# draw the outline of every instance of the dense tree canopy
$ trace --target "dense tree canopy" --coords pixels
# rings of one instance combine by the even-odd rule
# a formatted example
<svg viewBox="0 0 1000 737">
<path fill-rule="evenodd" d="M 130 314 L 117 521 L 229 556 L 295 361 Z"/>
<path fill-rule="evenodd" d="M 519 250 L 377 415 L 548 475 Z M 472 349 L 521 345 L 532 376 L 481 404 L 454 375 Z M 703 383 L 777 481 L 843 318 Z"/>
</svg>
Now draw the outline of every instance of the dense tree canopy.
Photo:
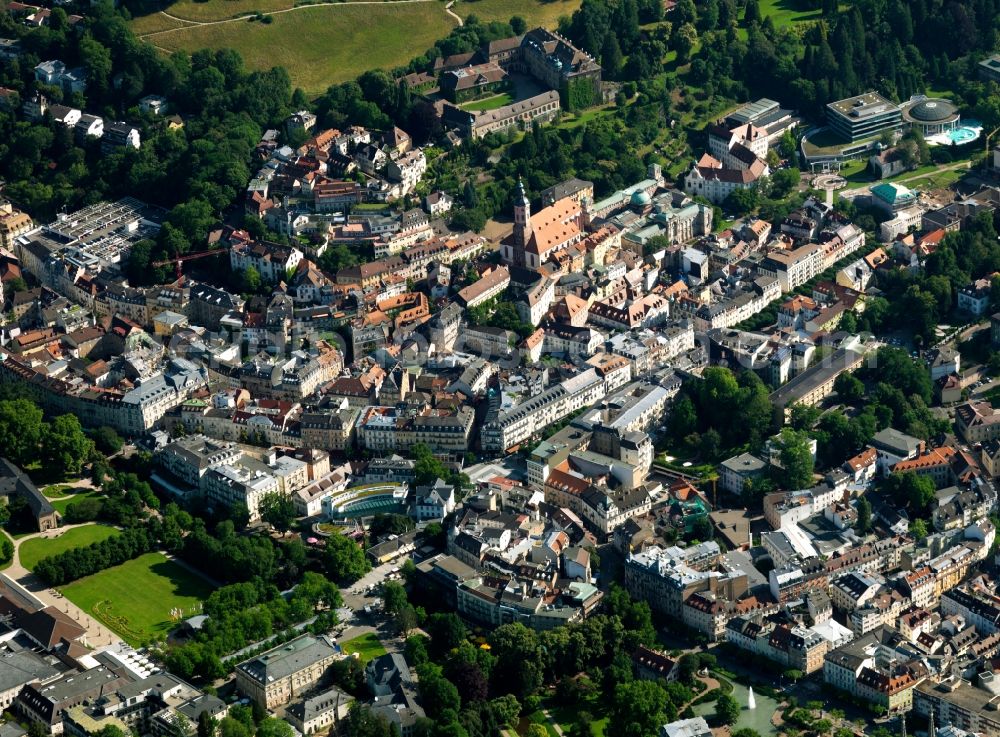
<svg viewBox="0 0 1000 737">
<path fill-rule="evenodd" d="M 42 457 L 44 461 L 61 470 L 68 476 L 78 476 L 82 471 L 84 465 L 94 451 L 94 444 L 84 432 L 78 418 L 71 414 L 56 416 L 43 432 L 42 439 Z"/>
<path fill-rule="evenodd" d="M 0 145 L 0 164 L 8 184 L 5 194 L 43 223 L 60 211 L 71 210 L 96 201 L 130 195 L 171 209 L 156 243 L 143 243 L 129 272 L 140 284 L 168 273 L 142 267 L 155 259 L 188 251 L 193 244 L 203 244 L 208 229 L 237 201 L 250 175 L 249 158 L 264 126 L 277 123 L 290 111 L 293 95 L 287 72 L 277 68 L 262 72 L 247 72 L 238 53 L 229 50 L 165 56 L 134 36 L 124 17 L 107 2 L 89 8 L 82 35 L 60 28 L 29 29 L 0 13 L 0 29 L 5 37 L 22 37 L 27 53 L 0 68 L 0 83 L 28 99 L 37 87 L 31 70 L 41 60 L 56 58 L 87 68 L 89 81 L 85 95 L 64 96 L 60 88 L 43 89 L 50 102 L 62 102 L 115 119 L 126 119 L 141 128 L 141 149 L 124 148 L 105 154 L 97 141 L 76 142 L 72 131 L 46 117 L 39 123 L 18 120 L 14 111 L 0 110 L 0 139 L 13 145 Z M 137 100 L 151 93 L 168 97 L 173 111 L 183 115 L 185 127 L 171 131 L 163 120 L 137 109 Z"/>
<path fill-rule="evenodd" d="M 257 579 L 251 582 L 227 585 L 214 591 L 204 603 L 203 612 L 209 619 L 191 641 L 182 646 L 169 649 L 164 657 L 172 672 L 187 678 L 215 678 L 226 673 L 221 658 L 252 643 L 264 641 L 291 625 L 317 615 L 318 630 L 323 631 L 337 622 L 332 612 L 342 604 L 339 589 L 321 575 L 307 572 L 288 598 L 283 597 L 276 586 Z M 220 736 L 225 731 L 220 724 Z"/>
<path fill-rule="evenodd" d="M 779 29 L 763 14 L 758 2 L 747 2 L 743 19 L 735 17 L 736 3 L 710 0 L 711 11 L 700 10 L 700 49 L 692 63 L 690 83 L 713 86 L 727 95 L 739 99 L 767 96 L 820 118 L 824 104 L 873 88 L 901 102 L 916 92 L 924 92 L 929 82 L 946 82 L 943 86 L 958 90 L 983 118 L 996 121 L 1000 112 L 1000 96 L 975 80 L 973 69 L 977 51 L 993 51 L 1000 26 L 1000 5 L 994 0 L 941 3 L 924 0 L 859 0 L 843 10 L 834 3 L 824 3 L 824 22 Z M 586 30 L 574 23 L 568 29 L 577 41 L 586 40 Z M 742 19 L 746 37 L 734 33 Z"/>
<path fill-rule="evenodd" d="M 760 446 L 773 424 L 773 410 L 769 397 L 769 390 L 756 374 L 750 371 L 743 371 L 737 375 L 731 369 L 720 366 L 711 366 L 704 370 L 700 381 L 685 382 L 680 395 L 673 406 L 669 423 L 671 434 L 675 441 L 702 453 L 706 460 L 713 460 L 748 441 L 753 449 Z"/>
<path fill-rule="evenodd" d="M 813 478 L 814 462 L 808 436 L 805 432 L 784 428 L 774 441 L 778 449 L 778 456 L 781 466 L 777 469 L 779 482 L 787 489 L 802 489 L 812 486 Z"/>
<path fill-rule="evenodd" d="M 347 583 L 352 583 L 360 578 L 371 569 L 370 563 L 361 547 L 354 541 L 340 533 L 331 535 L 327 542 L 324 557 L 324 563 L 327 574 L 334 580 Z"/>
<path fill-rule="evenodd" d="M 669 700 L 665 691 L 656 681 L 644 680 L 638 680 L 619 684 L 614 691 L 611 712 L 611 719 L 618 727 L 617 731 L 625 737 L 650 737 L 658 733 L 660 726 L 676 719 L 676 710 Z"/>
<path fill-rule="evenodd" d="M 717 719 L 722 725 L 732 725 L 738 720 L 741 711 L 741 707 L 734 697 L 730 694 L 722 694 L 717 701 L 715 711 Z"/>
<path fill-rule="evenodd" d="M 936 487 L 931 477 L 909 472 L 905 473 L 892 473 L 882 486 L 889 497 L 901 507 L 907 507 L 913 517 L 926 517 L 931 504 L 934 500 Z"/>
<path fill-rule="evenodd" d="M 294 522 L 296 515 L 294 503 L 289 496 L 279 491 L 273 491 L 263 496 L 260 502 L 259 509 L 262 519 L 278 530 L 283 532 L 288 530 Z"/>
<path fill-rule="evenodd" d="M 0 401 L 0 447 L 3 455 L 16 464 L 23 466 L 37 459 L 39 447 L 45 428 L 43 421 L 43 411 L 27 398 L 7 401 Z"/>
<path fill-rule="evenodd" d="M 85 547 L 72 548 L 62 553 L 44 558 L 35 566 L 34 573 L 52 586 L 59 586 L 139 556 L 151 550 L 156 543 L 143 528 L 134 528 Z"/>
</svg>

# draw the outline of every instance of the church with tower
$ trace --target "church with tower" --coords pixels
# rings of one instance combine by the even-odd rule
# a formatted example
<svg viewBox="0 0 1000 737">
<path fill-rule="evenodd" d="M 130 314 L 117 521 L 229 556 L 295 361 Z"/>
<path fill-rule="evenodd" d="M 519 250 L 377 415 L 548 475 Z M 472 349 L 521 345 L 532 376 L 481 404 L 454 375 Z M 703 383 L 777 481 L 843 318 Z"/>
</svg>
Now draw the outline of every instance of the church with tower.
<svg viewBox="0 0 1000 737">
<path fill-rule="evenodd" d="M 570 198 L 564 198 L 532 215 L 530 202 L 524 190 L 523 183 L 519 182 L 514 209 L 514 231 L 501 242 L 502 258 L 506 263 L 531 269 L 538 269 L 553 256 L 583 240 L 587 236 L 586 227 L 589 219 L 586 210 L 588 202 L 580 203 Z"/>
</svg>

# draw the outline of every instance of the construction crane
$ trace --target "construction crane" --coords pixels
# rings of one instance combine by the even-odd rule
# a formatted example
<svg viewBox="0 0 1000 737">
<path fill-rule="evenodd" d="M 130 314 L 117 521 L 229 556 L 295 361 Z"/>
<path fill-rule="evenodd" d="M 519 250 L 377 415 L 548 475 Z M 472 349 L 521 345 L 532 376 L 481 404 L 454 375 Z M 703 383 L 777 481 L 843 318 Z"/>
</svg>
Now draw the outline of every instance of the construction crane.
<svg viewBox="0 0 1000 737">
<path fill-rule="evenodd" d="M 176 265 L 176 275 L 179 280 L 182 276 L 182 263 L 211 256 L 227 253 L 226 249 L 219 249 L 181 255 L 169 259 L 157 261 L 150 264 L 154 267 L 168 266 L 172 264 Z"/>
<path fill-rule="evenodd" d="M 992 137 L 1000 131 L 1000 127 L 998 127 L 992 131 L 992 132 L 985 136 L 985 150 L 987 162 L 987 166 L 989 165 L 988 162 L 990 150 L 989 144 Z"/>
</svg>

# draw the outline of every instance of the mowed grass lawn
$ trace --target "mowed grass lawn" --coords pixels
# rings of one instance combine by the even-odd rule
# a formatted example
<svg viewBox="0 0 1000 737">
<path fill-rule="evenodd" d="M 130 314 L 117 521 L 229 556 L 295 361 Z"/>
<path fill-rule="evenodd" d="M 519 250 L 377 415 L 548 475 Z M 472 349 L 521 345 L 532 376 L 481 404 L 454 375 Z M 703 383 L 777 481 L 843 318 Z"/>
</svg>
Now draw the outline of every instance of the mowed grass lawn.
<svg viewBox="0 0 1000 737">
<path fill-rule="evenodd" d="M 163 11 L 176 18 L 199 22 L 208 22 L 234 18 L 246 14 L 252 14 L 258 12 L 267 13 L 291 8 L 295 6 L 294 0 L 213 0 L 203 1 L 189 0 L 176 0 L 178 1 L 163 7 Z"/>
<path fill-rule="evenodd" d="M 354 79 L 364 71 L 377 68 L 389 69 L 404 65 L 433 45 L 434 41 L 448 34 L 455 24 L 438 2 L 403 4 L 388 2 L 383 5 L 352 6 L 348 3 L 331 6 L 307 7 L 292 12 L 274 15 L 271 24 L 243 21 L 214 25 L 196 26 L 148 37 L 153 44 L 170 51 L 181 50 L 192 52 L 202 48 L 232 48 L 240 51 L 248 68 L 260 70 L 282 65 L 290 74 L 293 84 L 302 88 L 308 94 L 321 94 L 332 84 Z"/>
<path fill-rule="evenodd" d="M 771 17 L 775 27 L 781 27 L 800 22 L 820 19 L 822 14 L 820 9 L 803 9 L 800 3 L 795 0 L 761 0 L 760 5 L 761 17 Z"/>
<path fill-rule="evenodd" d="M 554 29 L 562 16 L 569 16 L 580 7 L 582 0 L 551 0 L 543 3 L 538 0 L 457 0 L 452 10 L 463 19 L 470 15 L 475 15 L 482 22 L 499 21 L 508 21 L 513 15 L 519 15 L 527 21 L 529 29 L 538 26 Z"/>
<path fill-rule="evenodd" d="M 480 111 L 493 110 L 512 103 L 515 99 L 508 93 L 502 93 L 487 98 L 476 100 L 461 104 L 460 107 L 466 110 L 473 111 Z"/>
<path fill-rule="evenodd" d="M 968 173 L 968 169 L 953 169 L 939 172 L 940 173 L 917 179 L 907 181 L 906 186 L 914 190 L 920 191 L 945 188 L 950 186 L 957 182 Z"/>
<path fill-rule="evenodd" d="M 205 580 L 159 553 L 149 553 L 130 561 L 68 584 L 60 589 L 66 598 L 116 632 L 131 645 L 138 646 L 149 640 L 164 636 L 177 622 L 171 618 L 171 609 L 180 608 L 185 619 L 200 611 L 198 605 L 213 592 L 213 587 Z"/>
<path fill-rule="evenodd" d="M 820 20 L 822 16 L 822 9 L 812 9 L 804 8 L 798 0 L 760 0 L 759 4 L 761 17 L 770 17 L 775 27 L 779 29 L 797 23 Z M 841 11 L 848 10 L 852 0 L 841 0 L 840 5 Z M 739 27 L 738 34 L 744 41 L 747 37 L 746 27 Z"/>
<path fill-rule="evenodd" d="M 540 709 L 526 716 L 522 716 L 518 724 L 517 733 L 523 737 L 527 735 L 531 725 L 537 724 L 544 728 L 548 737 L 559 737 L 559 733 L 556 730 L 553 724 L 541 709 Z"/>
<path fill-rule="evenodd" d="M 66 498 L 51 500 L 52 507 L 61 515 L 65 515 L 67 507 L 71 504 L 84 499 L 93 498 L 100 498 L 104 496 L 100 491 L 94 490 L 89 490 L 65 496 Z"/>
<path fill-rule="evenodd" d="M 172 18 L 160 13 L 153 13 L 148 15 L 142 16 L 135 18 L 130 22 L 130 26 L 134 33 L 140 36 L 176 28 L 181 28 L 191 25 Z M 156 42 L 154 37 L 150 42 Z"/>
<path fill-rule="evenodd" d="M 454 29 L 456 21 L 444 11 L 444 4 L 438 1 L 403 3 L 389 1 L 379 4 L 353 5 L 349 2 L 320 6 L 302 6 L 291 12 L 273 14 L 271 24 L 241 20 L 213 25 L 188 25 L 158 12 L 133 19 L 132 28 L 137 34 L 153 34 L 146 39 L 163 51 L 233 48 L 241 53 L 248 67 L 259 70 L 281 65 L 287 69 L 295 85 L 314 95 L 324 92 L 329 85 L 350 80 L 370 69 L 404 66 Z M 514 15 L 524 17 L 529 26 L 555 27 L 560 16 L 573 14 L 582 0 L 478 0 L 474 2 L 457 1 L 454 12 L 463 18 L 473 13 L 483 21 L 508 20 Z M 267 13 L 294 7 L 294 0 L 181 0 L 165 8 L 170 15 L 201 23 L 228 19 L 259 11 Z"/>
<path fill-rule="evenodd" d="M 532 26 L 554 27 L 562 15 L 571 15 L 580 5 L 582 0 L 457 0 L 453 11 L 462 18 L 474 13 L 483 23 L 498 20 L 507 21 L 514 15 L 521 15 Z M 166 13 L 180 19 L 201 22 L 221 20 L 258 12 L 270 13 L 295 7 L 298 3 L 294 0 L 178 0 L 162 8 Z M 158 13 L 134 19 L 133 24 L 137 29 L 142 26 L 142 21 Z M 430 3 L 438 7 L 438 13 L 442 12 L 443 4 L 435 1 Z M 147 27 L 137 33 L 152 33 L 153 27 Z M 165 16 L 160 16 L 166 21 L 171 20 Z M 343 0 L 347 4 L 355 0 Z"/>
<path fill-rule="evenodd" d="M 369 633 L 339 644 L 346 655 L 357 653 L 360 661 L 364 664 L 377 657 L 381 656 L 387 652 L 375 633 Z"/>
<path fill-rule="evenodd" d="M 591 724 L 591 731 L 594 737 L 604 737 L 608 721 L 607 710 L 595 692 L 585 698 L 581 704 L 573 706 L 567 706 L 562 704 L 555 698 L 545 703 L 550 715 L 560 726 L 564 734 L 568 733 L 576 719 L 578 711 L 586 711 L 590 713 L 592 719 Z"/>
<path fill-rule="evenodd" d="M 19 548 L 19 556 L 20 562 L 27 570 L 33 570 L 39 561 L 43 558 L 63 552 L 72 548 L 85 547 L 118 534 L 115 528 L 104 525 L 94 524 L 65 530 L 57 537 L 44 538 L 40 537 L 24 541 Z"/>
</svg>

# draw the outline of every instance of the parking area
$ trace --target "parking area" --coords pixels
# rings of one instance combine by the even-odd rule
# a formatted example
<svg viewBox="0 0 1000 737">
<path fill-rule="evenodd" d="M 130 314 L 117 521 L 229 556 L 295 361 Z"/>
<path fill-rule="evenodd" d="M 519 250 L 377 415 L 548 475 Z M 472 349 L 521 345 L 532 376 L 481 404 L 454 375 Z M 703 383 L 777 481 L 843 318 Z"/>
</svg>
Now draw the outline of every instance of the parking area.
<svg viewBox="0 0 1000 737">
<path fill-rule="evenodd" d="M 399 569 L 403 559 L 380 565 L 374 568 L 350 587 L 342 589 L 341 593 L 346 607 L 351 609 L 360 617 L 364 616 L 366 606 L 376 607 L 380 606 L 381 598 L 381 585 L 387 580 L 401 580 Z"/>
</svg>

